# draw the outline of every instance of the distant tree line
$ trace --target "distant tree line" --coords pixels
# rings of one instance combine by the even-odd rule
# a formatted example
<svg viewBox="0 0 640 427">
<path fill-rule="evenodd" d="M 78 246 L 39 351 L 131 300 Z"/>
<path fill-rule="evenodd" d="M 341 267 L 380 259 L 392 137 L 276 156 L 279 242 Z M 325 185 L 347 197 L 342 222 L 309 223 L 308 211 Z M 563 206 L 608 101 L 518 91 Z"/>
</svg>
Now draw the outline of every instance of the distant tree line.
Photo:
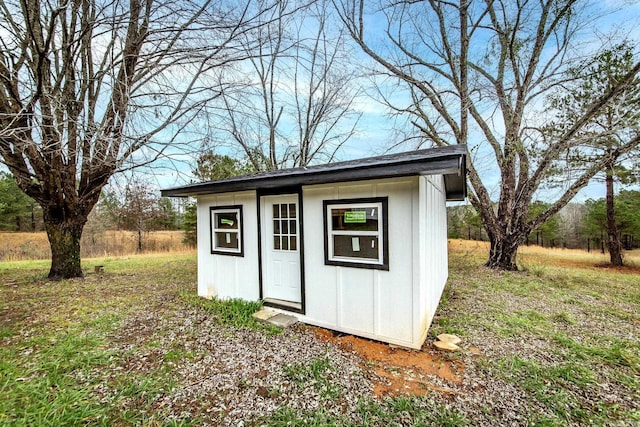
<svg viewBox="0 0 640 427">
<path fill-rule="evenodd" d="M 0 231 L 13 231 L 32 232 L 43 231 L 43 226 L 42 209 L 33 199 L 20 190 L 12 175 L 4 172 L 0 172 Z"/>
<path fill-rule="evenodd" d="M 528 235 L 525 244 L 552 247 L 576 249 L 605 252 L 609 250 L 608 245 L 608 239 L 606 198 L 588 200 L 584 203 L 570 203 L 547 221 Z M 624 250 L 629 250 L 640 248 L 640 191 L 630 190 L 621 190 L 615 199 L 616 225 L 618 236 Z M 448 238 L 455 238 L 484 241 L 488 241 L 487 234 L 483 227 L 479 215 L 471 205 L 462 205 L 448 207 Z M 533 203 L 530 207 L 531 215 L 548 208 L 548 204 L 540 201 Z"/>
<path fill-rule="evenodd" d="M 114 185 L 103 192 L 97 206 L 88 219 L 87 230 L 93 240 L 99 239 L 100 234 L 106 230 L 123 230 L 137 232 L 137 246 L 139 253 L 144 250 L 144 235 L 150 231 L 167 230 L 179 230 L 182 225 L 184 214 L 180 212 L 178 208 L 171 199 L 161 198 L 150 184 L 134 179 L 121 188 Z M 38 232 L 44 230 L 42 209 L 34 200 L 22 192 L 11 175 L 0 171 L 0 231 L 31 232 Z"/>
</svg>

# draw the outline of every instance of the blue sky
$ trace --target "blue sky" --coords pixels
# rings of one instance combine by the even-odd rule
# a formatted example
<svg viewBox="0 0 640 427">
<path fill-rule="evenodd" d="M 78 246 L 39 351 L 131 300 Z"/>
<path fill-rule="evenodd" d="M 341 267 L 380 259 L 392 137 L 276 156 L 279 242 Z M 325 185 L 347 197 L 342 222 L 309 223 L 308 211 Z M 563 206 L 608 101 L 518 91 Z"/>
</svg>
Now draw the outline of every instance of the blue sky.
<svg viewBox="0 0 640 427">
<path fill-rule="evenodd" d="M 368 97 L 362 96 L 357 103 L 357 109 L 361 114 L 357 134 L 343 146 L 338 155 L 337 160 L 346 160 L 372 156 L 384 153 L 398 140 L 395 130 L 398 124 L 394 119 L 390 118 L 385 107 Z M 585 49 L 600 44 L 599 40 L 616 31 L 621 35 L 634 40 L 640 40 L 640 1 L 618 0 L 593 2 L 588 13 L 598 17 L 593 26 L 585 28 L 582 33 Z M 153 167 L 153 176 L 159 187 L 168 187 L 188 183 L 189 177 L 191 158 L 176 152 L 173 159 L 182 159 L 165 169 L 160 162 Z M 476 167 L 480 169 L 487 188 L 497 196 L 499 173 L 481 150 L 478 155 Z M 594 182 L 576 197 L 575 201 L 583 201 L 588 198 L 604 197 L 604 185 L 599 182 Z M 405 144 L 393 149 L 399 151 L 413 149 L 412 145 Z M 362 63 L 369 63 L 369 59 L 362 54 Z M 403 96 L 399 92 L 397 96 Z"/>
</svg>

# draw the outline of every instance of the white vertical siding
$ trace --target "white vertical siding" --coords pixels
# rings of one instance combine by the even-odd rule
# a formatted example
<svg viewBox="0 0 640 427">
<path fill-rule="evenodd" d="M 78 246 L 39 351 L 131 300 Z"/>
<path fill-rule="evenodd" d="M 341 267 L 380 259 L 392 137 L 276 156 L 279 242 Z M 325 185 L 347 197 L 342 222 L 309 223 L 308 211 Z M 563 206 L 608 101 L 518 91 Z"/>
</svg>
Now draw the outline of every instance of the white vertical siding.
<svg viewBox="0 0 640 427">
<path fill-rule="evenodd" d="M 425 338 L 447 279 L 447 235 L 444 185 L 442 176 L 393 178 L 360 182 L 303 186 L 303 217 L 305 273 L 305 315 L 297 315 L 301 321 L 332 329 L 409 347 L 420 348 Z M 198 197 L 198 295 L 255 300 L 259 297 L 258 232 L 256 194 L 252 191 Z M 324 245 L 323 200 L 388 197 L 389 271 L 372 269 L 324 265 Z M 244 257 L 211 254 L 209 207 L 228 205 L 243 205 Z"/>
<path fill-rule="evenodd" d="M 254 191 L 239 192 L 198 197 L 198 295 L 207 297 L 232 298 L 240 298 L 253 301 L 259 299 L 258 272 L 258 233 L 256 195 Z M 211 254 L 210 230 L 210 207 L 230 205 L 241 205 L 243 209 L 243 239 L 244 257 L 215 254 Z"/>
<path fill-rule="evenodd" d="M 414 294 L 413 289 L 412 261 L 414 247 L 412 243 L 415 233 L 412 215 L 414 191 L 417 187 L 417 176 L 364 182 L 309 186 L 303 188 L 304 217 L 306 314 L 299 317 L 305 322 L 345 332 L 411 347 L 418 346 L 413 327 L 415 315 L 412 304 Z M 330 266 L 324 264 L 323 200 L 364 198 L 388 196 L 389 271 L 360 268 Z"/>
<path fill-rule="evenodd" d="M 419 297 L 420 312 L 418 325 L 419 330 L 415 332 L 420 335 L 423 342 L 439 303 L 448 275 L 446 197 L 444 189 L 444 181 L 442 176 L 437 176 L 420 177 L 419 193 L 420 205 L 418 210 L 420 218 L 418 222 L 420 230 L 420 262 Z"/>
</svg>

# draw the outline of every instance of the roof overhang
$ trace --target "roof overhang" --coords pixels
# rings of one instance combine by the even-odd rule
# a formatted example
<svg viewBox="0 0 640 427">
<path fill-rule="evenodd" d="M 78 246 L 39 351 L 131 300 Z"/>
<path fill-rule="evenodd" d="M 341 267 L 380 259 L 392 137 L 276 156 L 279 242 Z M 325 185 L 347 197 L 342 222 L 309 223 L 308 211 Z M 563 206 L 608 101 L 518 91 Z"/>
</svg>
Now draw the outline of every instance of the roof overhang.
<svg viewBox="0 0 640 427">
<path fill-rule="evenodd" d="M 182 197 L 252 190 L 270 190 L 281 188 L 308 185 L 421 175 L 444 175 L 447 201 L 460 201 L 466 198 L 466 144 L 448 146 L 335 163 L 313 166 L 278 170 L 259 173 L 165 189 L 160 192 L 165 197 Z"/>
</svg>

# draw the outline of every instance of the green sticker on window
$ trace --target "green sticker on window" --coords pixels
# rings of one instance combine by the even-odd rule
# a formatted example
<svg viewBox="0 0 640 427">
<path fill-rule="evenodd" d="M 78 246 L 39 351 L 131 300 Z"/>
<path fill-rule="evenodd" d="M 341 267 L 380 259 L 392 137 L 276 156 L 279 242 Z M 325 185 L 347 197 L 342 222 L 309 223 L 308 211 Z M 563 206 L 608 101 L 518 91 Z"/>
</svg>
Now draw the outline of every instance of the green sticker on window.
<svg viewBox="0 0 640 427">
<path fill-rule="evenodd" d="M 234 221 L 230 219 L 222 218 L 221 220 L 221 224 L 226 225 L 232 226 L 234 225 Z"/>
<path fill-rule="evenodd" d="M 367 222 L 366 213 L 365 211 L 348 211 L 344 213 L 344 223 L 365 223 Z"/>
</svg>

